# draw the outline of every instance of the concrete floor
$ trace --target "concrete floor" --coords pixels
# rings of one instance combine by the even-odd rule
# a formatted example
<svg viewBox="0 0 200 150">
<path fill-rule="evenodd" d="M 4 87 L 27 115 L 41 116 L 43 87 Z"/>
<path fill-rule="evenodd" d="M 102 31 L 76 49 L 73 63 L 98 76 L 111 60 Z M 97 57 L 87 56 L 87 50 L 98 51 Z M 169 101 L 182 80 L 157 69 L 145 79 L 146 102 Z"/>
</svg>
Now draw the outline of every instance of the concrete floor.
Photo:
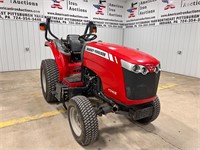
<svg viewBox="0 0 200 150">
<path fill-rule="evenodd" d="M 82 147 L 75 141 L 71 133 L 66 114 L 62 114 L 11 126 L 3 128 L 0 128 L 0 149 L 4 150 L 7 149 L 26 149 L 30 150 L 43 149 L 54 150 L 75 149 L 94 149 L 98 150 L 107 149 L 123 149 L 127 150 L 148 149 L 184 149 L 189 150 L 200 149 L 200 79 L 182 76 L 163 72 L 161 76 L 160 85 L 158 86 L 164 86 L 174 84 L 178 84 L 174 87 L 168 88 L 158 91 L 158 94 L 161 101 L 161 113 L 158 119 L 152 123 L 146 126 L 130 122 L 125 116 L 112 114 L 98 118 L 100 134 L 98 141 L 90 146 Z M 33 71 L 12 72 L 0 73 L 0 123 L 15 119 L 41 114 L 45 112 L 53 111 L 58 109 L 62 109 L 62 105 L 51 105 L 46 103 L 42 95 L 40 86 L 39 73 L 38 69 Z"/>
</svg>

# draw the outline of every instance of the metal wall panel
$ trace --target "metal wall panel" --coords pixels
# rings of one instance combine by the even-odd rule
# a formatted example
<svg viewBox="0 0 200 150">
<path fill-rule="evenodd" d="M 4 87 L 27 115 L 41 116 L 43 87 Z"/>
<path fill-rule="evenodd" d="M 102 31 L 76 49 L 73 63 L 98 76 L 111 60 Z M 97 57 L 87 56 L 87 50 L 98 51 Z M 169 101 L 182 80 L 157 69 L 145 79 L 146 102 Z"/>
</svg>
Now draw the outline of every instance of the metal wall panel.
<svg viewBox="0 0 200 150">
<path fill-rule="evenodd" d="M 124 45 L 134 48 L 137 48 L 154 56 L 160 60 L 162 64 L 162 69 L 166 71 L 187 75 L 196 77 L 200 77 L 200 23 L 195 23 L 189 24 L 166 25 L 150 27 L 138 28 L 133 28 L 125 29 L 123 34 L 123 29 L 107 28 L 98 28 L 98 39 L 103 41 L 113 43 L 120 44 L 124 41 Z M 47 58 L 52 58 L 53 56 L 49 48 L 44 47 L 44 32 L 39 31 L 39 23 L 35 22 L 27 22 L 8 20 L 0 20 L 0 72 L 5 71 L 36 69 L 40 67 L 41 60 Z M 83 26 L 70 25 L 52 24 L 52 31 L 59 37 L 66 38 L 67 34 L 82 34 L 85 27 Z M 178 55 L 176 51 L 182 51 L 182 55 Z M 29 47 L 28 51 L 24 50 Z M 123 38 L 124 33 L 124 39 Z"/>
<path fill-rule="evenodd" d="M 42 59 L 53 58 L 52 52 L 48 47 L 44 47 L 44 43 L 45 39 L 44 36 L 44 32 L 39 31 L 39 23 L 35 22 L 29 22 L 9 20 L 0 20 L 0 72 L 7 71 L 23 70 L 34 69 L 39 69 L 40 65 Z M 99 28 L 97 33 L 98 39 L 106 42 L 118 44 L 122 45 L 123 37 L 123 29 L 107 28 Z M 52 24 L 52 29 L 53 33 L 59 37 L 66 38 L 67 34 L 83 34 L 84 30 L 85 30 L 85 26 L 70 25 Z"/>
<path fill-rule="evenodd" d="M 166 71 L 196 77 L 200 78 L 200 23 L 192 23 L 190 24 L 186 24 L 166 25 L 138 28 L 131 28 L 125 29 L 124 34 L 124 45 L 143 51 L 152 55 L 159 59 L 161 61 L 162 69 Z M 182 51 L 182 53 L 180 56 L 177 52 Z"/>
</svg>

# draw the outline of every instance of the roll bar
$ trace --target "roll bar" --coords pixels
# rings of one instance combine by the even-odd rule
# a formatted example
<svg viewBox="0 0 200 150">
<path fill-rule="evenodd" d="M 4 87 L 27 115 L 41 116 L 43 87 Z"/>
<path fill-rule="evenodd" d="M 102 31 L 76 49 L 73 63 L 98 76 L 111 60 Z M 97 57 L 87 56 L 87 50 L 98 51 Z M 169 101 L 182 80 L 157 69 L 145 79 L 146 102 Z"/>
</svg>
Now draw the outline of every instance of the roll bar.
<svg viewBox="0 0 200 150">
<path fill-rule="evenodd" d="M 45 38 L 47 41 L 51 41 L 53 39 L 49 39 L 48 36 L 48 31 L 50 35 L 56 39 L 58 39 L 58 37 L 54 35 L 51 31 L 50 25 L 51 19 L 49 16 L 46 20 L 46 23 L 40 23 L 40 28 L 41 30 L 45 30 Z"/>
<path fill-rule="evenodd" d="M 96 32 L 95 33 L 97 32 L 97 28 L 95 24 L 91 21 L 87 24 L 87 25 L 85 29 L 84 35 L 86 35 L 88 32 L 89 29 L 89 34 Z"/>
<path fill-rule="evenodd" d="M 40 30 L 44 30 L 45 32 L 45 38 L 47 41 L 51 41 L 53 39 L 48 38 L 48 31 L 50 35 L 56 39 L 58 39 L 58 37 L 54 35 L 51 31 L 50 25 L 51 19 L 52 18 L 48 17 L 46 19 L 46 23 L 42 22 L 44 23 L 40 23 Z M 97 28 L 95 24 L 91 21 L 87 24 L 87 25 L 85 29 L 84 35 L 89 34 L 91 34 L 95 32 L 95 33 L 97 32 Z"/>
<path fill-rule="evenodd" d="M 59 38 L 55 36 L 51 31 L 50 24 L 51 18 L 47 18 L 46 22 L 48 31 L 49 31 L 50 35 L 54 37 L 56 39 L 57 39 Z M 47 36 L 44 37 L 47 38 Z"/>
</svg>

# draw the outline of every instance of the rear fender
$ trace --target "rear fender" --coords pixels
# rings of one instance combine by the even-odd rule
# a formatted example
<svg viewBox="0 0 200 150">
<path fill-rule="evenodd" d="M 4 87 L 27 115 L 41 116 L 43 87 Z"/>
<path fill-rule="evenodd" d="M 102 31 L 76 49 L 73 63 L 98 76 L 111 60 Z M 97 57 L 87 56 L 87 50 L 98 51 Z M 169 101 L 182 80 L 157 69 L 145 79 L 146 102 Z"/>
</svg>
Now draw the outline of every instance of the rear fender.
<svg viewBox="0 0 200 150">
<path fill-rule="evenodd" d="M 57 65 L 59 72 L 59 80 L 62 81 L 64 77 L 70 76 L 69 75 L 69 70 L 68 66 L 70 58 L 70 56 L 64 54 L 58 51 L 58 50 L 55 44 L 53 43 L 55 42 L 50 42 L 50 44 L 49 45 L 52 51 Z"/>
</svg>

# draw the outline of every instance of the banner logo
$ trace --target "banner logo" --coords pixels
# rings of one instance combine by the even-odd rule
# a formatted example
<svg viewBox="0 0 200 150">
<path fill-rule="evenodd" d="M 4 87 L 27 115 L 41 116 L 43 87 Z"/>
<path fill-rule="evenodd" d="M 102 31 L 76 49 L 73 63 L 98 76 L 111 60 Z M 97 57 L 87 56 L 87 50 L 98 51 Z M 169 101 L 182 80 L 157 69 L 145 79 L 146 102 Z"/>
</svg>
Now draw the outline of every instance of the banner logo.
<svg viewBox="0 0 200 150">
<path fill-rule="evenodd" d="M 132 3 L 131 5 L 131 9 L 130 7 L 127 11 L 128 12 L 131 14 L 127 17 L 130 18 L 135 17 L 135 14 L 134 14 L 137 9 L 138 8 L 134 6 L 137 5 L 137 1 L 136 3 Z"/>
<path fill-rule="evenodd" d="M 107 1 L 105 0 L 99 0 L 99 4 L 94 4 L 93 6 L 98 9 L 96 13 L 97 14 L 99 14 L 104 15 L 103 10 L 103 9 L 107 7 L 102 4 L 102 3 Z"/>
<path fill-rule="evenodd" d="M 52 0 L 54 4 L 50 6 L 52 7 L 50 8 L 55 8 L 62 9 L 62 5 L 61 7 L 60 2 L 65 1 L 63 0 Z"/>
<path fill-rule="evenodd" d="M 171 0 L 162 0 L 163 3 L 167 3 L 167 5 L 164 9 L 164 10 L 173 9 L 175 8 L 175 5 L 173 5 L 173 1 Z"/>
</svg>

